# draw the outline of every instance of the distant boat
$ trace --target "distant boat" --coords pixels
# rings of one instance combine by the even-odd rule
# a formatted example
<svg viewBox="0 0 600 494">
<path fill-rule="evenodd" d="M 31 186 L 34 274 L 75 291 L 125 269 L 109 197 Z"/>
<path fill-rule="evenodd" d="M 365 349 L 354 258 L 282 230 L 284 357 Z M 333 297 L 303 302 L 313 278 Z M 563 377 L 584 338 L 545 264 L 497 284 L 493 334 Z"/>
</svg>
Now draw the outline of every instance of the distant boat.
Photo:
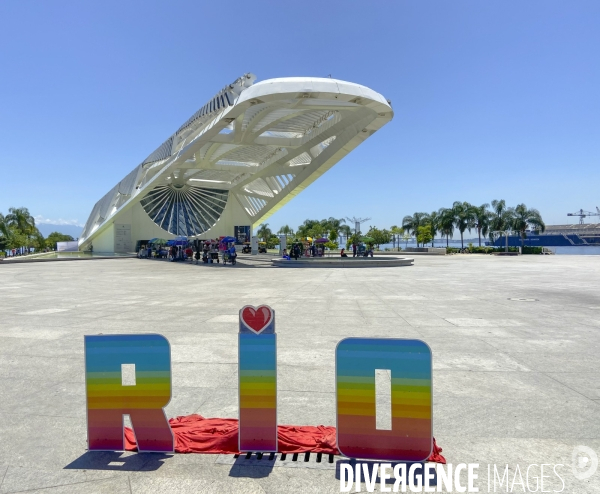
<svg viewBox="0 0 600 494">
<path fill-rule="evenodd" d="M 508 240 L 508 246 L 519 246 L 523 245 L 528 246 L 560 247 L 575 246 L 600 246 L 600 224 L 579 224 L 575 225 L 548 225 L 544 233 L 527 231 L 524 239 L 518 234 L 509 235 Z M 501 247 L 506 245 L 506 238 L 503 236 L 495 239 L 493 243 L 488 241 L 485 245 L 491 245 Z"/>
</svg>

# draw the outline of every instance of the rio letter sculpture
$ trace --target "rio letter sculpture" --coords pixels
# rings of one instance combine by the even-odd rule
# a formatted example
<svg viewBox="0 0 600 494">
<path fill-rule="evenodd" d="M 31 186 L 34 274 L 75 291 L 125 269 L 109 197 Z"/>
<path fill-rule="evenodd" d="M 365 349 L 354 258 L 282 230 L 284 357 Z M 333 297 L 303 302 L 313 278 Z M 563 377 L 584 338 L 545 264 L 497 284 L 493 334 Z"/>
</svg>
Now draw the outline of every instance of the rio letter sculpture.
<svg viewBox="0 0 600 494">
<path fill-rule="evenodd" d="M 238 360 L 239 386 L 239 450 L 243 452 L 255 451 L 260 452 L 277 452 L 277 385 L 275 315 L 271 308 L 263 305 L 257 308 L 246 306 L 241 309 L 239 315 L 239 356 Z"/>
<path fill-rule="evenodd" d="M 152 334 L 140 335 L 107 335 L 85 336 L 85 354 L 88 442 L 89 451 L 107 450 L 112 451 L 124 449 L 124 436 L 123 415 L 129 414 L 140 452 L 173 452 L 174 446 L 173 435 L 163 409 L 171 400 L 171 363 L 170 346 L 167 339 L 160 335 Z M 122 365 L 135 365 L 135 385 L 124 385 L 122 378 Z"/>
<path fill-rule="evenodd" d="M 346 457 L 398 462 L 421 462 L 428 458 L 432 449 L 432 356 L 430 348 L 422 341 L 386 338 L 346 338 L 339 342 L 335 351 L 337 419 L 337 447 Z M 85 364 L 89 450 L 124 450 L 123 415 L 130 415 L 139 450 L 143 452 L 173 452 L 173 435 L 164 411 L 171 398 L 171 362 L 170 347 L 166 338 L 157 334 L 85 336 Z M 239 385 L 239 452 L 277 452 L 277 343 L 275 329 L 275 313 L 270 307 L 263 305 L 258 307 L 246 306 L 239 311 L 239 344 L 238 363 Z M 378 369 L 391 371 L 391 430 L 376 428 L 376 401 L 375 376 Z M 127 365 L 134 367 L 135 381 L 126 384 L 122 374 Z"/>
<path fill-rule="evenodd" d="M 432 368 L 431 349 L 423 342 L 418 340 L 347 338 L 338 343 L 336 355 L 337 435 L 338 447 L 345 456 L 377 460 L 418 462 L 428 459 L 432 449 Z M 391 371 L 392 430 L 376 430 L 375 369 L 386 369 Z"/>
</svg>

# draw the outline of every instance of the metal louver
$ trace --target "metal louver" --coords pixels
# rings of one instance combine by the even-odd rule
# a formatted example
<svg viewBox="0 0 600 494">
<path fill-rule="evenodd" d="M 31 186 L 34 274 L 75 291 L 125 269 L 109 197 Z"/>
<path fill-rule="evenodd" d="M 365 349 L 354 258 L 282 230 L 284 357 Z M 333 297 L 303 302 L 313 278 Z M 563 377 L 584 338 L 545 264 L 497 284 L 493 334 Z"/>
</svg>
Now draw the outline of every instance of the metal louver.
<svg viewBox="0 0 600 494">
<path fill-rule="evenodd" d="M 170 184 L 156 187 L 140 202 L 142 206 L 154 223 L 171 234 L 187 236 L 195 236 L 203 233 L 213 227 L 220 217 L 226 205 L 228 197 L 228 190 L 211 189 L 185 185 Z"/>
</svg>

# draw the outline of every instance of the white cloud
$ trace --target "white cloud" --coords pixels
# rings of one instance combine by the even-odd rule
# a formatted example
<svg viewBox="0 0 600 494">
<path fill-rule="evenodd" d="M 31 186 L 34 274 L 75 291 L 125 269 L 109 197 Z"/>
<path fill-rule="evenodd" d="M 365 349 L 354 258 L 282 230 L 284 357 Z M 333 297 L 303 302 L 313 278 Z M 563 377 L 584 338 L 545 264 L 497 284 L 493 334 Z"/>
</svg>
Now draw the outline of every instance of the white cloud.
<svg viewBox="0 0 600 494">
<path fill-rule="evenodd" d="M 73 219 L 61 219 L 63 218 L 56 219 L 52 219 L 46 218 L 40 215 L 34 216 L 36 224 L 41 224 L 64 225 L 70 225 L 80 227 L 85 226 L 78 221 L 79 220 Z"/>
</svg>

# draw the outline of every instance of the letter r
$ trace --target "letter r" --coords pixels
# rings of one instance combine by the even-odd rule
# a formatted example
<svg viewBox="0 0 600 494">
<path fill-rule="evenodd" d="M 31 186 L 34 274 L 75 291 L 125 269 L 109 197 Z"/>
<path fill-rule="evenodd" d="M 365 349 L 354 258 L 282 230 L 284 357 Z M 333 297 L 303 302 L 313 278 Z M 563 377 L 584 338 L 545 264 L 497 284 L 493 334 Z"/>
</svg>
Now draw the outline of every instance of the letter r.
<svg viewBox="0 0 600 494">
<path fill-rule="evenodd" d="M 97 335 L 84 337 L 85 353 L 88 448 L 95 451 L 102 450 L 114 451 L 124 449 L 123 415 L 128 414 L 131 419 L 138 446 L 139 452 L 172 452 L 174 448 L 174 441 L 172 432 L 163 408 L 168 404 L 171 398 L 171 359 L 169 342 L 165 337 L 155 334 L 141 334 L 139 335 Z M 123 364 L 134 364 L 136 372 L 135 385 L 123 386 L 121 372 Z"/>
</svg>

